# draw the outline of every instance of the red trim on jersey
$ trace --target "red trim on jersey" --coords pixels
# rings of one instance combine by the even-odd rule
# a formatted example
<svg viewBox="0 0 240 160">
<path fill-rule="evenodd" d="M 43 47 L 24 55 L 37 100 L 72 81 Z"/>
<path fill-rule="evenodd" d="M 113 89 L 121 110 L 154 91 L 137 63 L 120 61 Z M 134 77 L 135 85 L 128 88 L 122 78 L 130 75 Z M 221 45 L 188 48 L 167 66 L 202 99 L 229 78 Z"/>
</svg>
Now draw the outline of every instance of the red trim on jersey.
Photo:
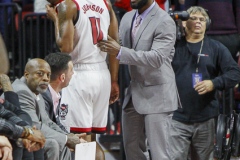
<svg viewBox="0 0 240 160">
<path fill-rule="evenodd" d="M 76 5 L 77 6 L 77 10 L 80 10 L 80 7 L 78 3 L 74 0 L 72 0 Z"/>
<path fill-rule="evenodd" d="M 55 6 L 62 2 L 64 0 L 60 0 L 55 4 L 53 5 Z"/>
<path fill-rule="evenodd" d="M 108 9 L 109 10 L 110 10 L 107 2 L 105 1 L 107 0 L 103 0 L 105 4 Z"/>
<path fill-rule="evenodd" d="M 70 127 L 70 132 L 74 132 L 85 133 L 93 131 L 92 130 L 92 128 L 80 128 L 74 127 Z"/>
<path fill-rule="evenodd" d="M 98 127 L 92 127 L 92 132 L 97 133 L 102 133 L 106 132 L 106 127 L 100 127 L 102 128 Z"/>
</svg>

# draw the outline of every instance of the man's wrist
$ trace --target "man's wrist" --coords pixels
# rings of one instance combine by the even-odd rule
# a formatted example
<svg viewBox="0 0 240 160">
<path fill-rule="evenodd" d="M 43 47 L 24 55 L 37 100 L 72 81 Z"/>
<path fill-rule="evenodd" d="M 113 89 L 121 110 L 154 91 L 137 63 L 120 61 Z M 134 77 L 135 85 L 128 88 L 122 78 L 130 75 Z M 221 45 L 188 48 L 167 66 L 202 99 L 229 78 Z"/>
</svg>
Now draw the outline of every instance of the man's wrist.
<svg viewBox="0 0 240 160">
<path fill-rule="evenodd" d="M 35 133 L 33 131 L 31 128 L 27 127 L 23 127 L 22 139 L 23 138 L 27 138 Z"/>
</svg>

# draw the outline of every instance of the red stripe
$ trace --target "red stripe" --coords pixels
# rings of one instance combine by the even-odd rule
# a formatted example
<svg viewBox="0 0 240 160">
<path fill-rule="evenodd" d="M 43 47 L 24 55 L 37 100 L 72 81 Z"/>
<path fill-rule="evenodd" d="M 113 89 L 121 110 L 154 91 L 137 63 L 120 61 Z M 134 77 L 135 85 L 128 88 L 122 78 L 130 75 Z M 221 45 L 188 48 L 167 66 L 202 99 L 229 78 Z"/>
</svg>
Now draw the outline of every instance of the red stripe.
<svg viewBox="0 0 240 160">
<path fill-rule="evenodd" d="M 104 0 L 104 2 L 106 6 L 108 9 L 109 10 L 110 10 L 107 2 L 105 1 L 107 0 Z"/>
<path fill-rule="evenodd" d="M 92 127 L 92 131 L 99 132 L 105 132 L 106 131 L 106 127 L 102 127 L 100 128 L 96 127 Z"/>
<path fill-rule="evenodd" d="M 82 128 L 70 127 L 70 132 L 81 132 L 79 133 L 91 132 L 92 130 L 92 128 Z"/>
<path fill-rule="evenodd" d="M 72 0 L 76 5 L 77 6 L 77 10 L 80 10 L 80 7 L 78 3 L 74 0 Z"/>
</svg>

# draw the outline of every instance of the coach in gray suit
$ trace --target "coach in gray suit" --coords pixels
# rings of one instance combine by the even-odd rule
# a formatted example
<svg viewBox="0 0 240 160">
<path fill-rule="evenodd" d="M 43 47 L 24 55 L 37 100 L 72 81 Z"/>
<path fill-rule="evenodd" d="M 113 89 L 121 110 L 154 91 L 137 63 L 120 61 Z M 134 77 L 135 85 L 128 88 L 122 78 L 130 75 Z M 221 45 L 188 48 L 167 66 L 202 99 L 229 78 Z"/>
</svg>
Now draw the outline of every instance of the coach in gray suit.
<svg viewBox="0 0 240 160">
<path fill-rule="evenodd" d="M 21 108 L 29 114 L 32 119 L 33 123 L 36 127 L 42 131 L 46 138 L 46 142 L 44 147 L 45 157 L 46 160 L 71 160 L 71 155 L 69 148 L 74 149 L 76 144 L 80 143 L 79 137 L 73 134 L 67 134 L 59 128 L 59 126 L 50 119 L 45 110 L 45 104 L 43 99 L 40 93 L 45 92 L 48 86 L 51 72 L 50 67 L 48 63 L 42 59 L 35 58 L 29 61 L 26 65 L 24 75 L 21 79 L 16 79 L 12 85 L 14 89 L 14 91 L 18 94 Z"/>
<path fill-rule="evenodd" d="M 169 160 L 168 149 L 171 146 L 168 144 L 169 124 L 172 117 L 172 113 L 180 105 L 175 80 L 175 76 L 171 64 L 172 59 L 174 55 L 174 47 L 176 36 L 176 27 L 174 22 L 170 16 L 158 6 L 154 0 L 138 0 L 131 3 L 132 8 L 138 10 L 134 10 L 125 14 L 121 21 L 119 31 L 121 46 L 110 37 L 108 37 L 108 41 L 101 41 L 98 45 L 102 51 L 108 52 L 110 54 L 116 54 L 117 57 L 122 64 L 128 64 L 131 77 L 131 81 L 123 103 L 123 112 L 122 116 L 123 126 L 123 137 L 126 156 L 127 160 L 145 160 L 146 158 L 143 151 L 146 151 L 145 141 L 144 137 L 146 136 L 149 144 L 152 160 Z M 141 16 L 139 27 L 137 23 L 139 15 Z M 136 29 L 137 33 L 133 33 Z"/>
</svg>

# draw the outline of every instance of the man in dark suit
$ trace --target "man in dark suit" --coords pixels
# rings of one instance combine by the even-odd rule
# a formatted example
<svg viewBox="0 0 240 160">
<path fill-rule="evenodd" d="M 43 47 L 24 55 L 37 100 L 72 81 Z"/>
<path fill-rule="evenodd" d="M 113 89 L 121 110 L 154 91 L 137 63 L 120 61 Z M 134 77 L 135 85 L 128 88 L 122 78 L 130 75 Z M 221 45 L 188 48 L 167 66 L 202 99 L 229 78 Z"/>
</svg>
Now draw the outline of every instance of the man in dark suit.
<svg viewBox="0 0 240 160">
<path fill-rule="evenodd" d="M 168 150 L 170 146 L 168 143 L 170 122 L 172 117 L 172 112 L 180 106 L 177 89 L 175 81 L 175 76 L 171 64 L 172 59 L 174 55 L 174 47 L 176 36 L 176 27 L 174 22 L 170 16 L 158 6 L 154 0 L 136 0 L 131 2 L 131 6 L 134 10 L 125 14 L 122 19 L 120 24 L 119 31 L 121 46 L 110 37 L 109 36 L 108 41 L 103 41 L 98 44 L 102 51 L 116 55 L 120 63 L 129 65 L 131 80 L 128 90 L 123 103 L 123 111 L 122 116 L 123 126 L 123 137 L 126 156 L 127 160 L 145 160 L 144 150 L 146 152 L 145 140 L 143 137 L 146 135 L 150 148 L 152 160 L 169 160 Z"/>
<path fill-rule="evenodd" d="M 12 145 L 13 150 L 12 151 L 13 159 L 21 159 L 32 160 L 35 154 L 31 151 L 35 151 L 39 150 L 41 151 L 36 152 L 37 156 L 35 156 L 38 160 L 43 159 L 43 155 L 41 159 L 41 153 L 43 153 L 44 152 L 40 149 L 44 146 L 45 142 L 45 138 L 42 133 L 34 128 L 32 128 L 32 121 L 29 115 L 25 112 L 20 109 L 19 101 L 18 99 L 18 95 L 15 93 L 13 91 L 10 80 L 8 76 L 4 74 L 0 74 L 0 87 L 3 91 L 4 99 L 0 98 L 0 135 L 4 135 L 9 138 L 10 141 Z M 29 149 L 28 150 L 28 151 L 24 149 L 25 148 Z M 34 145 L 32 144 L 37 143 Z"/>
<path fill-rule="evenodd" d="M 45 101 L 46 106 L 46 110 L 49 115 L 50 119 L 54 121 L 57 125 L 58 124 L 61 129 L 67 133 L 69 133 L 61 123 L 59 117 L 63 111 L 61 109 L 59 105 L 60 105 L 61 94 L 60 93 L 62 89 L 63 88 L 67 86 L 68 86 L 70 80 L 74 72 L 73 71 L 73 64 L 71 60 L 71 58 L 68 54 L 62 53 L 58 52 L 60 53 L 51 53 L 45 57 L 46 63 L 47 61 L 50 66 L 51 70 L 50 83 L 46 92 L 41 93 Z"/>
<path fill-rule="evenodd" d="M 33 123 L 36 127 L 42 131 L 46 138 L 46 143 L 44 147 L 45 155 L 45 160 L 70 160 L 71 156 L 69 148 L 74 150 L 76 145 L 83 140 L 79 138 L 83 135 L 67 134 L 55 123 L 50 119 L 46 112 L 45 107 L 45 103 L 40 93 L 45 92 L 49 84 L 50 76 L 51 72 L 49 64 L 42 59 L 36 58 L 31 60 L 26 64 L 24 76 L 20 79 L 16 79 L 12 85 L 14 89 L 14 91 L 18 94 L 21 108 L 29 114 L 32 119 Z"/>
</svg>

